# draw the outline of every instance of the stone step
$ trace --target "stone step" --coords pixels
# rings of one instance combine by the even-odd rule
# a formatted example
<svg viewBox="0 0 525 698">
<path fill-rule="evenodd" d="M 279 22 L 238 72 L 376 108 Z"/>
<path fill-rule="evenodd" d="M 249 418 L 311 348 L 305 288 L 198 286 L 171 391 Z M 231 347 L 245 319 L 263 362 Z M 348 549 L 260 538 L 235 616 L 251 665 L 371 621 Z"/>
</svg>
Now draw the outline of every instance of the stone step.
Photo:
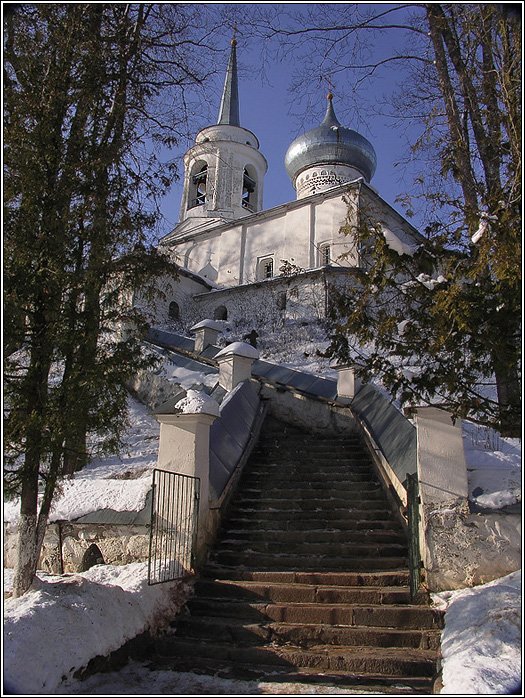
<svg viewBox="0 0 525 698">
<path fill-rule="evenodd" d="M 381 520 L 376 517 L 377 511 L 346 512 L 347 516 L 338 520 L 335 516 L 331 519 L 318 517 L 314 521 L 311 516 L 305 516 L 304 512 L 298 513 L 292 518 L 288 517 L 286 512 L 275 512 L 275 517 L 268 516 L 262 517 L 259 511 L 256 518 L 252 515 L 255 513 L 251 511 L 244 515 L 231 512 L 230 517 L 224 521 L 224 531 L 235 530 L 256 531 L 269 532 L 286 531 L 304 534 L 308 532 L 328 532 L 333 531 L 344 532 L 365 530 L 383 530 L 402 531 L 401 525 L 392 515 L 389 519 L 383 512 Z"/>
<path fill-rule="evenodd" d="M 424 650 L 407 648 L 397 649 L 374 647 L 367 648 L 343 646 L 321 646 L 304 649 L 300 647 L 264 645 L 258 646 L 242 646 L 226 643 L 198 642 L 170 636 L 158 641 L 156 647 L 157 654 L 161 656 L 179 658 L 183 657 L 211 659 L 229 663 L 237 662 L 254 665 L 274 665 L 286 668 L 314 668 L 318 671 L 334 670 L 350 672 L 387 675 L 399 678 L 409 676 L 432 678 L 435 670 L 436 652 L 432 650 Z"/>
<path fill-rule="evenodd" d="M 264 665 L 229 661 L 227 664 L 222 661 L 199 657 L 166 657 L 156 656 L 154 664 L 156 669 L 204 673 L 220 678 L 273 683 L 301 683 L 312 687 L 306 695 L 315 695 L 317 692 L 315 686 L 319 686 L 329 690 L 334 686 L 353 688 L 359 692 L 366 692 L 372 695 L 389 694 L 396 696 L 411 695 L 420 696 L 432 693 L 433 680 L 428 677 L 402 676 L 404 677 L 332 670 L 321 672 L 315 668 L 280 667 L 276 665 Z"/>
<path fill-rule="evenodd" d="M 328 486 L 349 489 L 362 484 L 379 484 L 378 479 L 370 473 L 357 473 L 350 471 L 345 472 L 344 470 L 333 474 L 328 479 L 323 471 L 317 471 L 310 473 L 306 481 L 302 472 L 296 479 L 292 479 L 289 473 L 282 470 L 277 470 L 262 472 L 255 472 L 251 470 L 243 473 L 239 486 L 261 487 L 269 484 L 291 490 L 300 482 L 301 486 L 313 489 L 318 488 L 324 488 Z"/>
<path fill-rule="evenodd" d="M 318 543 L 307 541 L 293 544 L 271 541 L 222 540 L 215 549 L 216 555 L 231 554 L 242 554 L 243 559 L 253 553 L 258 555 L 293 556 L 312 556 L 346 559 L 360 557 L 366 558 L 375 557 L 403 557 L 407 555 L 407 543 L 376 543 L 365 541 L 361 543 Z"/>
<path fill-rule="evenodd" d="M 247 645 L 270 644 L 291 644 L 307 647 L 320 644 L 371 647 L 406 647 L 423 649 L 438 650 L 440 645 L 440 629 L 409 630 L 389 628 L 370 628 L 314 624 L 280 623 L 276 622 L 262 623 L 246 623 L 242 620 L 214 617 L 184 616 L 177 623 L 177 636 L 196 639 L 223 642 L 229 641 L 239 644 Z"/>
<path fill-rule="evenodd" d="M 241 565 L 249 569 L 272 570 L 327 571 L 358 571 L 393 570 L 405 568 L 408 564 L 406 556 L 386 557 L 333 557 L 321 555 L 312 555 L 307 558 L 303 555 L 291 554 L 282 555 L 252 552 L 213 552 L 210 556 L 210 560 L 222 565 Z"/>
<path fill-rule="evenodd" d="M 264 452 L 252 452 L 251 457 L 251 463 L 254 468 L 260 466 L 274 466 L 283 467 L 288 469 L 299 466 L 306 467 L 340 467 L 345 466 L 354 467 L 357 469 L 364 469 L 372 467 L 369 454 L 353 452 L 334 453 L 322 453 L 317 454 L 309 450 L 302 451 L 294 451 L 289 453 L 272 451 Z"/>
<path fill-rule="evenodd" d="M 224 544 L 230 541 L 256 542 L 261 541 L 271 541 L 275 543 L 290 543 L 294 544 L 303 542 L 331 544 L 336 543 L 344 543 L 348 544 L 368 542 L 375 543 L 391 543 L 406 544 L 406 537 L 401 530 L 365 528 L 358 530 L 348 530 L 344 531 L 336 530 L 302 530 L 296 531 L 272 529 L 255 530 L 251 529 L 230 529 L 222 529 L 221 540 Z"/>
<path fill-rule="evenodd" d="M 211 579 L 202 578 L 195 584 L 195 594 L 202 598 L 237 600 L 263 601 L 275 603 L 296 603 L 363 604 L 396 604 L 411 603 L 409 587 L 396 586 L 392 587 L 335 586 L 304 584 L 294 584 L 242 581 Z"/>
<path fill-rule="evenodd" d="M 246 621 L 270 621 L 282 623 L 331 625 L 338 626 L 416 629 L 442 629 L 443 614 L 432 607 L 405 604 L 401 605 L 313 603 L 272 603 L 202 598 L 196 596 L 189 600 L 188 607 L 192 616 L 208 616 L 226 618 L 240 618 Z"/>
<path fill-rule="evenodd" d="M 304 503 L 284 500 L 273 500 L 269 503 L 255 500 L 245 500 L 241 502 L 233 502 L 229 510 L 230 516 L 237 518 L 255 517 L 262 520 L 275 517 L 275 520 L 290 519 L 298 519 L 311 517 L 311 521 L 326 521 L 365 518 L 367 514 L 372 518 L 379 520 L 395 518 L 387 505 L 381 506 L 381 501 L 333 502 L 329 507 L 324 500 L 310 500 Z"/>
<path fill-rule="evenodd" d="M 291 484 L 281 487 L 277 486 L 272 480 L 260 486 L 256 486 L 242 482 L 237 493 L 237 500 L 245 498 L 250 499 L 285 499 L 294 501 L 300 499 L 342 499 L 347 502 L 350 498 L 359 498 L 363 497 L 384 498 L 384 493 L 379 483 L 367 482 L 346 484 L 339 482 L 336 488 L 333 483 L 327 482 L 323 483 L 316 483 L 317 487 L 308 482 L 304 482 L 295 485 Z"/>
<path fill-rule="evenodd" d="M 272 494 L 261 493 L 259 497 L 249 493 L 239 492 L 235 500 L 235 507 L 247 509 L 280 509 L 286 511 L 300 509 L 304 511 L 313 511 L 321 509 L 346 509 L 357 503 L 362 506 L 364 504 L 387 508 L 383 491 L 373 490 L 366 492 L 358 492 L 351 496 L 345 496 L 345 493 L 333 491 L 324 493 L 317 490 L 307 495 L 299 495 L 293 499 L 289 497 L 279 497 L 277 492 Z"/>
<path fill-rule="evenodd" d="M 203 574 L 209 578 L 244 581 L 254 581 L 268 583 L 307 584 L 331 586 L 378 586 L 382 587 L 405 586 L 409 585 L 409 573 L 407 569 L 397 570 L 364 572 L 318 571 L 311 572 L 289 571 L 271 571 L 251 570 L 234 566 L 225 566 L 210 562 L 204 567 Z"/>
</svg>

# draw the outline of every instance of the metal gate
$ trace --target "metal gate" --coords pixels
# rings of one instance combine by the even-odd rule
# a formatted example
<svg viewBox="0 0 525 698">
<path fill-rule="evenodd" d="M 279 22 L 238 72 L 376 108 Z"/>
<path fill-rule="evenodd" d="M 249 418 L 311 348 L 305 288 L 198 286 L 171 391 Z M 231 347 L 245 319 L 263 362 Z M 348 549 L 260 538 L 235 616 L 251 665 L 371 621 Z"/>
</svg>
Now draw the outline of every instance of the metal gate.
<svg viewBox="0 0 525 698">
<path fill-rule="evenodd" d="M 195 546 L 197 535 L 200 489 L 200 479 L 169 471 L 154 469 L 149 551 L 148 578 L 149 585 L 180 579 L 193 571 Z"/>
<path fill-rule="evenodd" d="M 410 593 L 412 599 L 419 590 L 421 582 L 421 571 L 422 565 L 419 542 L 419 523 L 420 519 L 419 510 L 419 487 L 417 474 L 407 474 L 407 504 L 408 526 L 408 552 Z"/>
</svg>

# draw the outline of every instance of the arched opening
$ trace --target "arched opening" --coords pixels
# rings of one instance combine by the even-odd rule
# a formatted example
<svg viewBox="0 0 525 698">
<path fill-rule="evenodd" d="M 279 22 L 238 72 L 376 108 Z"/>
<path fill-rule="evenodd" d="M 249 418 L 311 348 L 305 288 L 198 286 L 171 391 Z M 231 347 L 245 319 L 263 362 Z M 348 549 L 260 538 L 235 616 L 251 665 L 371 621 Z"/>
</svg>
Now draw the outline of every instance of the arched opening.
<svg viewBox="0 0 525 698">
<path fill-rule="evenodd" d="M 216 320 L 227 320 L 228 312 L 226 307 L 222 305 L 217 307 L 214 311 L 214 315 L 213 319 Z"/>
<path fill-rule="evenodd" d="M 241 203 L 243 208 L 245 208 L 253 212 L 256 210 L 256 181 L 254 176 L 249 172 L 248 168 L 244 168 L 243 175 L 242 200 Z"/>
<path fill-rule="evenodd" d="M 262 280 L 272 278 L 274 274 L 273 257 L 264 257 L 259 260 L 257 270 L 257 279 Z"/>
<path fill-rule="evenodd" d="M 195 172 L 192 176 L 191 181 L 191 187 L 188 208 L 191 208 L 202 205 L 206 202 L 207 184 L 207 172 L 208 168 L 207 163 L 201 162 L 196 165 Z"/>
<path fill-rule="evenodd" d="M 331 251 L 329 243 L 325 243 L 319 246 L 319 266 L 325 266 L 330 265 L 331 261 Z"/>
<path fill-rule="evenodd" d="M 83 556 L 81 566 L 79 571 L 83 572 L 98 564 L 105 564 L 103 556 L 100 550 L 97 545 L 93 544 L 88 547 Z"/>
<path fill-rule="evenodd" d="M 169 305 L 168 314 L 171 319 L 176 320 L 180 319 L 180 308 L 177 302 L 176 301 L 172 301 Z"/>
</svg>

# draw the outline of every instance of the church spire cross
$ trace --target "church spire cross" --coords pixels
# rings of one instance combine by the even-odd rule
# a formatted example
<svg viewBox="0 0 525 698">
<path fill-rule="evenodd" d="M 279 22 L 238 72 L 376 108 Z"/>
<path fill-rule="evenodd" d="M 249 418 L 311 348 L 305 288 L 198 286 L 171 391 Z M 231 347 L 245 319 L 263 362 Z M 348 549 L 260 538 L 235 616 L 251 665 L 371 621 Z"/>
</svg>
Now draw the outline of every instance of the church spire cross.
<svg viewBox="0 0 525 698">
<path fill-rule="evenodd" d="M 218 120 L 218 125 L 225 125 L 240 126 L 239 109 L 238 84 L 237 64 L 236 51 L 237 41 L 235 37 L 236 31 L 236 27 L 234 27 L 233 36 L 231 43 L 231 49 L 220 106 Z"/>
</svg>

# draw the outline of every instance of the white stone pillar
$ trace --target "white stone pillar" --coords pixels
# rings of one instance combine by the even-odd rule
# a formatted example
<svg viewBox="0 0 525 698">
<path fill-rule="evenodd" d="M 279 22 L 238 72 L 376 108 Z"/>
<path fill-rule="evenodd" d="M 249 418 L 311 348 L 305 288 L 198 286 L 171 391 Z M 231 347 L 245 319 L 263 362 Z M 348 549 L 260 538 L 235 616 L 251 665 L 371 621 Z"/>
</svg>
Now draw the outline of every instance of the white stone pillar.
<svg viewBox="0 0 525 698">
<path fill-rule="evenodd" d="M 469 533 L 464 524 L 469 514 L 467 470 L 463 444 L 461 420 L 455 419 L 447 411 L 431 406 L 414 408 L 417 433 L 417 460 L 420 507 L 420 546 L 429 588 L 434 591 L 462 586 L 467 574 L 465 568 L 465 556 L 457 554 Z"/>
<path fill-rule="evenodd" d="M 218 335 L 222 332 L 222 326 L 217 322 L 210 319 L 206 319 L 192 326 L 190 331 L 195 334 L 195 346 L 194 348 L 195 352 L 200 353 L 204 351 L 207 347 L 216 343 Z"/>
<path fill-rule="evenodd" d="M 355 368 L 353 364 L 339 364 L 332 367 L 338 371 L 337 384 L 337 395 L 339 399 L 346 402 L 350 402 L 361 387 L 361 383 L 355 374 Z"/>
<path fill-rule="evenodd" d="M 239 383 L 251 378 L 252 365 L 259 357 L 259 352 L 252 345 L 242 342 L 234 342 L 226 347 L 214 357 L 219 366 L 219 384 L 224 388 L 229 391 L 233 390 Z"/>
<path fill-rule="evenodd" d="M 190 390 L 184 398 L 175 404 L 174 408 L 168 413 L 161 412 L 154 415 L 161 425 L 157 465 L 159 469 L 199 478 L 200 482 L 200 491 L 198 525 L 197 556 L 202 553 L 206 545 L 208 528 L 209 500 L 209 435 L 211 425 L 219 415 L 219 407 L 216 401 L 204 393 Z"/>
</svg>

